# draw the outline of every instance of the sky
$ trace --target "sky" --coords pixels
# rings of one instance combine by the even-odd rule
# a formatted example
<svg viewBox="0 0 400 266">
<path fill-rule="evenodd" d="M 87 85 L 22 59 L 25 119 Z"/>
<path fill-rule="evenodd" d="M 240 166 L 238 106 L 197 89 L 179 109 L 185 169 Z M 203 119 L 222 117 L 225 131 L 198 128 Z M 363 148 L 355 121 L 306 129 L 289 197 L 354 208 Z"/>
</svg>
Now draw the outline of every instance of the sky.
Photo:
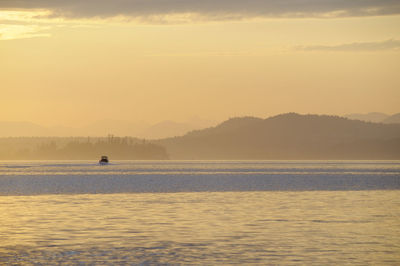
<svg viewBox="0 0 400 266">
<path fill-rule="evenodd" d="M 156 122 L 165 120 L 184 121 L 193 116 L 220 121 L 232 117 L 249 115 L 263 117 L 290 112 L 325 114 L 339 114 L 377 112 L 392 114 L 400 111 L 400 0 L 217 0 L 46 0 L 0 0 L 0 121 L 28 121 L 45 125 L 80 126 L 104 119 Z"/>
</svg>

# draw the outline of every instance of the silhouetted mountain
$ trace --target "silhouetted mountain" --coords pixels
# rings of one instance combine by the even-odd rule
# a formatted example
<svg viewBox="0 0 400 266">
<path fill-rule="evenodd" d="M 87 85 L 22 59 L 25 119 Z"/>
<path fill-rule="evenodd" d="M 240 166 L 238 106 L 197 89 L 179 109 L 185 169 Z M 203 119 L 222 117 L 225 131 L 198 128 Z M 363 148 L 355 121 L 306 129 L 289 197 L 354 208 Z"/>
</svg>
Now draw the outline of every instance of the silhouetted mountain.
<svg viewBox="0 0 400 266">
<path fill-rule="evenodd" d="M 395 114 L 391 116 L 388 117 L 381 122 L 389 124 L 394 123 L 400 123 L 400 113 L 396 113 L 398 114 Z"/>
<path fill-rule="evenodd" d="M 47 127 L 28 122 L 4 122 L 0 121 L 0 137 L 40 137 L 57 136 L 61 137 L 76 136 L 96 136 L 98 137 L 110 134 L 116 134 L 122 136 L 131 136 L 138 135 L 148 125 L 143 125 L 143 123 L 136 123 L 136 124 L 124 121 L 114 120 L 102 120 L 81 128 L 66 127 L 62 126 Z"/>
<path fill-rule="evenodd" d="M 214 121 L 203 120 L 195 117 L 186 122 L 182 123 L 171 121 L 164 121 L 153 125 L 143 122 L 131 122 L 127 121 L 110 119 L 100 120 L 86 126 L 73 128 L 73 127 L 58 126 L 52 127 L 46 127 L 27 122 L 0 122 L 0 137 L 41 137 L 56 136 L 60 137 L 79 136 L 86 136 L 99 137 L 111 134 L 119 136 L 132 136 L 149 139 L 157 139 L 183 135 L 193 130 L 200 129 L 215 125 Z"/>
<path fill-rule="evenodd" d="M 344 116 L 346 117 L 353 120 L 359 120 L 369 122 L 374 122 L 379 123 L 377 122 L 382 122 L 390 116 L 388 115 L 383 113 L 375 112 L 370 112 L 372 113 L 362 114 L 349 114 Z"/>
<path fill-rule="evenodd" d="M 335 116 L 317 115 L 302 115 L 290 113 L 264 119 L 249 117 L 230 119 L 215 127 L 189 133 L 184 136 L 160 140 L 159 143 L 166 147 L 171 159 L 400 159 L 400 125 L 392 124 L 381 124 L 359 121 Z"/>
<path fill-rule="evenodd" d="M 103 119 L 105 120 L 100 120 L 93 123 L 85 127 L 79 128 L 80 135 L 93 136 L 104 136 L 110 134 L 121 136 L 140 136 L 142 131 L 146 129 L 149 125 L 144 122 L 135 122 L 137 123 L 127 121 L 110 119 Z"/>
<path fill-rule="evenodd" d="M 183 135 L 192 130 L 194 130 L 192 126 L 186 123 L 179 123 L 172 121 L 164 121 L 149 127 L 141 132 L 141 136 L 145 136 L 146 138 L 155 139 L 163 138 L 168 137 L 179 136 Z"/>
<path fill-rule="evenodd" d="M 47 128 L 33 123 L 27 122 L 10 122 L 0 121 L 0 137 L 11 137 L 26 136 L 27 132 L 29 132 L 29 136 L 50 136 L 54 134 L 55 133 L 51 130 Z"/>
<path fill-rule="evenodd" d="M 192 126 L 192 130 L 195 129 L 202 129 L 214 126 L 218 124 L 219 123 L 214 120 L 209 120 L 203 119 L 197 116 L 193 116 L 189 118 L 185 123 L 190 125 Z"/>
</svg>

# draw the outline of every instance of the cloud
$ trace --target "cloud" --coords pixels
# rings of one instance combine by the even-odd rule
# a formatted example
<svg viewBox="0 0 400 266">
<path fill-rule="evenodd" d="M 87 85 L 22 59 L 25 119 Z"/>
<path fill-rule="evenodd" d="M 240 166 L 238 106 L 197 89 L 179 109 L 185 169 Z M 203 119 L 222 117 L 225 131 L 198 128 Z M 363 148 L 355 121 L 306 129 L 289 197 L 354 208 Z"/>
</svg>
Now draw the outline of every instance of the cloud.
<svg viewBox="0 0 400 266">
<path fill-rule="evenodd" d="M 17 0 L 0 0 L 0 9 L 37 9 L 52 10 L 52 16 L 58 17 L 75 18 L 94 18 L 92 17 L 104 18 L 120 16 L 124 16 L 134 18 L 153 17 L 177 14 L 196 14 L 196 17 L 205 17 L 211 20 L 232 19 L 236 19 L 256 17 L 340 17 L 363 16 L 376 16 L 400 14 L 400 0 Z"/>
<path fill-rule="evenodd" d="M 296 47 L 296 50 L 309 51 L 373 51 L 392 50 L 396 50 L 400 51 L 400 40 L 391 39 L 387 40 L 378 42 L 357 42 L 345 44 L 335 45 L 320 45 L 300 46 Z"/>
<path fill-rule="evenodd" d="M 51 35 L 48 33 L 42 32 L 49 29 L 49 27 L 36 25 L 16 25 L 0 24 L 0 40 L 7 40 L 22 39 L 40 37 L 48 37 Z"/>
</svg>

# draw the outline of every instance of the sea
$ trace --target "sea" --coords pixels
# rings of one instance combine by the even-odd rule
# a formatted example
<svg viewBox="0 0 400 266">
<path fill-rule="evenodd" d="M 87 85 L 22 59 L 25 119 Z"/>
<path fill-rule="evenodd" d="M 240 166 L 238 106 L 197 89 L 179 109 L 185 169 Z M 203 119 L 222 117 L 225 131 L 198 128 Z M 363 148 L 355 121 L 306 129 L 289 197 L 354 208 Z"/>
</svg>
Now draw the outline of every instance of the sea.
<svg viewBox="0 0 400 266">
<path fill-rule="evenodd" d="M 113 161 L 108 165 L 100 165 L 95 161 L 0 161 L 0 265 L 400 265 L 400 161 Z"/>
</svg>

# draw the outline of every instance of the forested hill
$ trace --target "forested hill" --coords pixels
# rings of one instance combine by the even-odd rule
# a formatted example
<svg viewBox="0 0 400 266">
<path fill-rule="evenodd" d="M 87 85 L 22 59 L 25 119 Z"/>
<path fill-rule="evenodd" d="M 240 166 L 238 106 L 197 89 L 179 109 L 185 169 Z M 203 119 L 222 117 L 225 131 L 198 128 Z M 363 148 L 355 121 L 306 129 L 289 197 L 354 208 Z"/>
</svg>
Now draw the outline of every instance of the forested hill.
<svg viewBox="0 0 400 266">
<path fill-rule="evenodd" d="M 316 115 L 301 115 L 294 113 L 288 113 L 264 119 L 250 117 L 234 118 L 226 121 L 215 127 L 191 132 L 184 136 L 165 139 L 158 142 L 167 149 L 171 159 L 400 159 L 400 124 L 384 124 L 359 121 L 336 116 Z"/>
<path fill-rule="evenodd" d="M 168 155 L 166 149 L 159 145 L 143 140 L 127 137 L 123 138 L 119 137 L 110 136 L 106 138 L 77 138 L 39 137 L 31 138 L 27 137 L 11 138 L 0 138 L 0 160 L 11 160 L 15 159 L 32 160 L 38 159 L 43 160 L 98 160 L 103 155 L 108 155 L 111 160 L 144 160 L 149 159 L 153 160 L 168 159 Z"/>
</svg>

